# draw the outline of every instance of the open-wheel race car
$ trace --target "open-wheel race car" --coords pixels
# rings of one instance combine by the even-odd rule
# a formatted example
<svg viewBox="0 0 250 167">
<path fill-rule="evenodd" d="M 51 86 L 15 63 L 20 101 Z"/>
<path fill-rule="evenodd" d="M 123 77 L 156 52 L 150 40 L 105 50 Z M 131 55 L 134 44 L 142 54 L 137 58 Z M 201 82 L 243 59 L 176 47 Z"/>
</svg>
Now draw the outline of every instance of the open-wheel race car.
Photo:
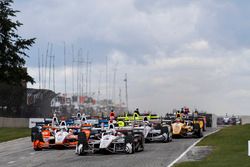
<svg viewBox="0 0 250 167">
<path fill-rule="evenodd" d="M 171 142 L 172 140 L 172 130 L 171 126 L 167 124 L 157 123 L 156 124 L 152 124 L 152 127 L 145 138 L 145 142 L 162 142 L 166 143 L 167 142 Z"/>
<path fill-rule="evenodd" d="M 173 137 L 199 137 L 197 138 L 203 137 L 203 134 L 202 129 L 199 123 L 199 122 L 194 121 L 190 120 L 185 120 L 181 121 L 181 120 L 177 118 L 175 122 L 173 123 L 172 124 L 173 133 Z"/>
<path fill-rule="evenodd" d="M 105 130 L 99 134 L 93 135 L 93 129 L 87 129 L 83 131 L 78 134 L 78 142 L 76 146 L 76 154 L 80 155 L 84 155 L 88 153 L 102 152 L 117 153 L 121 152 L 125 153 L 132 154 L 138 151 L 143 151 L 144 149 L 144 136 L 142 132 L 135 131 L 132 129 L 115 129 L 114 125 L 110 124 L 109 129 Z"/>
<path fill-rule="evenodd" d="M 74 126 L 70 127 L 66 126 L 66 121 L 62 121 L 58 126 L 58 121 L 56 117 L 54 117 L 51 125 L 45 125 L 37 127 L 33 127 L 32 129 L 31 138 L 33 145 L 34 150 L 37 151 L 41 150 L 45 148 L 61 147 L 65 147 L 72 148 L 76 146 L 77 142 L 77 135 L 79 128 Z"/>
</svg>

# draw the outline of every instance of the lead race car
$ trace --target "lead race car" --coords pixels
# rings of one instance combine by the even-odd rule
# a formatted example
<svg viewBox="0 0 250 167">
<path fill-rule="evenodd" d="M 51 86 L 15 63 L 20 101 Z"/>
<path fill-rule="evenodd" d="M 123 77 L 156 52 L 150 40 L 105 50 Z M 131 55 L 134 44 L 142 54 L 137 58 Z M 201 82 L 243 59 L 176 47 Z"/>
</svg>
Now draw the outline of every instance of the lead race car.
<svg viewBox="0 0 250 167">
<path fill-rule="evenodd" d="M 84 155 L 91 152 L 92 153 L 105 151 L 104 152 L 116 153 L 121 152 L 132 154 L 139 151 L 143 151 L 144 149 L 144 134 L 141 132 L 128 127 L 126 128 L 121 128 L 117 129 L 113 124 L 109 124 L 109 125 L 108 129 L 102 131 L 101 133 L 93 135 L 93 130 L 94 132 L 95 128 L 90 129 L 86 129 L 85 131 L 79 133 L 78 138 L 78 142 L 76 146 L 76 154 L 80 155 Z"/>
</svg>

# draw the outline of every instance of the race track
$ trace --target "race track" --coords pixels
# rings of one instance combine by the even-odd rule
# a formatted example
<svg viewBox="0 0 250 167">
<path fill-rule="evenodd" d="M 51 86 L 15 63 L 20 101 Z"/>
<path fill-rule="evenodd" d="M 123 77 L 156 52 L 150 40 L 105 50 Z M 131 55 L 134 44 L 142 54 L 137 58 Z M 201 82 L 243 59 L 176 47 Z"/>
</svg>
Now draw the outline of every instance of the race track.
<svg viewBox="0 0 250 167">
<path fill-rule="evenodd" d="M 86 156 L 79 156 L 75 154 L 73 149 L 66 149 L 60 150 L 48 149 L 41 151 L 34 151 L 29 137 L 7 142 L 0 143 L 0 166 L 3 167 L 9 166 L 28 167 L 48 167 L 46 166 L 53 167 L 106 167 L 153 167 L 167 166 L 179 156 L 190 146 L 199 139 L 188 138 L 184 139 L 173 139 L 173 141 L 169 143 L 154 143 L 146 144 L 144 152 L 140 152 L 133 154 L 111 154 L 107 155 L 97 154 L 89 154 Z M 204 133 L 208 133 L 213 131 L 216 129 L 209 129 Z"/>
</svg>

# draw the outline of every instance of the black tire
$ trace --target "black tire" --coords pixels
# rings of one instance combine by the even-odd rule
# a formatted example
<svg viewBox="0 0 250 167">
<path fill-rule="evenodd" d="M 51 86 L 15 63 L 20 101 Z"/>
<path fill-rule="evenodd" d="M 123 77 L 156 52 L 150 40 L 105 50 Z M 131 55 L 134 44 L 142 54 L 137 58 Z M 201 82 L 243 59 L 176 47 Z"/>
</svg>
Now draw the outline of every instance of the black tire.
<svg viewBox="0 0 250 167">
<path fill-rule="evenodd" d="M 131 143 L 132 147 L 132 154 L 135 153 L 135 149 L 134 138 L 133 134 L 128 134 L 125 138 L 125 145 L 127 143 Z"/>
<path fill-rule="evenodd" d="M 31 142 L 33 142 L 35 138 L 35 136 L 38 132 L 39 134 L 39 130 L 38 127 L 32 127 L 31 130 Z"/>
<path fill-rule="evenodd" d="M 170 138 L 170 133 L 168 133 L 168 141 L 171 142 L 172 142 L 172 133 Z"/>
<path fill-rule="evenodd" d="M 145 141 L 144 136 L 142 132 L 136 132 L 133 134 L 137 135 L 136 138 L 138 138 L 138 145 L 135 149 L 135 152 L 142 151 L 144 150 L 144 145 Z M 136 143 L 135 145 L 137 145 Z"/>
<path fill-rule="evenodd" d="M 167 135 L 167 139 L 166 139 L 162 142 L 166 143 L 169 142 L 169 131 L 167 126 L 162 126 L 161 129 L 161 135 L 163 135 L 165 133 Z"/>
<path fill-rule="evenodd" d="M 135 145 L 133 141 L 132 146 L 132 154 L 136 153 L 135 152 Z"/>
<path fill-rule="evenodd" d="M 87 138 L 85 132 L 80 132 L 78 135 L 78 145 L 77 143 L 78 147 L 81 143 L 83 145 L 82 150 L 83 151 L 79 152 L 79 155 L 85 155 L 87 152 L 84 151 L 88 149 L 88 143 Z"/>
<path fill-rule="evenodd" d="M 40 133 L 36 133 L 34 136 L 33 142 L 34 141 L 35 142 L 36 141 L 43 142 L 43 138 L 42 133 L 38 132 Z M 40 151 L 43 149 L 38 147 L 33 149 L 36 151 Z"/>
<path fill-rule="evenodd" d="M 41 148 L 34 148 L 35 151 L 41 151 L 43 149 Z"/>
<path fill-rule="evenodd" d="M 34 140 L 38 140 L 42 142 L 45 142 L 43 141 L 43 137 L 42 133 L 38 132 L 40 133 L 36 133 L 34 137 Z"/>
<path fill-rule="evenodd" d="M 204 121 L 203 122 L 203 131 L 206 131 L 206 125 Z"/>
<path fill-rule="evenodd" d="M 200 127 L 199 123 L 197 123 L 193 125 L 194 127 L 194 135 L 199 138 L 203 137 L 202 129 Z"/>
</svg>

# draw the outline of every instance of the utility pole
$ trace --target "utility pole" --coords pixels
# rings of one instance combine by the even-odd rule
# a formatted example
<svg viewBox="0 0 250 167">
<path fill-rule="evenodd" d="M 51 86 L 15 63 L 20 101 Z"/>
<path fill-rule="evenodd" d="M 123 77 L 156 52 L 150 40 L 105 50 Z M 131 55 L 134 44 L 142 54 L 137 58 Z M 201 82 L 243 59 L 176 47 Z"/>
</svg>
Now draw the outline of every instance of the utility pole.
<svg viewBox="0 0 250 167">
<path fill-rule="evenodd" d="M 125 80 L 124 78 L 125 86 L 125 91 L 126 95 L 125 93 L 126 99 L 126 106 L 128 111 L 128 96 L 127 83 L 127 73 L 125 73 Z"/>
</svg>

